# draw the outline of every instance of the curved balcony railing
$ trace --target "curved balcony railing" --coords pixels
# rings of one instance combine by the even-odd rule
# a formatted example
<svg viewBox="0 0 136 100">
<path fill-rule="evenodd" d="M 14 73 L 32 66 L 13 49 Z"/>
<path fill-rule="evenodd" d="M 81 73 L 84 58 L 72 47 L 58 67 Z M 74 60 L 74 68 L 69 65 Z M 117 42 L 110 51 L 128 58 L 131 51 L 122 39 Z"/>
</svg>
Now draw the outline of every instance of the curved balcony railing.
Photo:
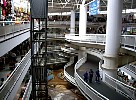
<svg viewBox="0 0 136 100">
<path fill-rule="evenodd" d="M 104 45 L 105 44 L 106 36 L 105 34 L 88 34 L 80 36 L 78 35 L 80 34 L 66 34 L 65 37 L 67 41 L 72 41 L 70 42 L 74 41 L 72 42 L 77 42 L 81 43 L 79 42 L 84 43 L 93 44 L 97 44 Z"/>
<path fill-rule="evenodd" d="M 88 48 L 87 53 L 95 56 L 101 59 L 103 58 L 103 55 L 104 51 L 96 49 L 89 49 Z"/>
<path fill-rule="evenodd" d="M 129 65 L 129 69 L 136 73 L 136 65 L 130 64 Z"/>
<path fill-rule="evenodd" d="M 60 24 L 66 25 L 70 25 L 70 21 L 48 21 L 49 22 L 46 24 L 51 25 L 53 24 L 54 25 L 62 25 Z"/>
<path fill-rule="evenodd" d="M 67 62 L 66 59 L 62 58 L 54 58 L 56 59 L 51 59 L 47 60 L 47 64 L 52 64 L 59 63 L 63 63 Z"/>
<path fill-rule="evenodd" d="M 131 100 L 136 100 L 136 88 L 133 88 L 133 87 L 126 84 L 122 82 L 121 82 L 118 80 L 112 77 L 105 73 L 104 77 L 105 75 L 105 82 L 112 87 L 118 92 L 125 96 Z"/>
<path fill-rule="evenodd" d="M 69 21 L 48 21 L 48 25 L 70 25 L 71 22 Z M 75 24 L 78 25 L 79 23 L 79 21 L 76 21 Z"/>
<path fill-rule="evenodd" d="M 23 96 L 22 100 L 29 100 L 32 89 L 32 76 L 31 76 L 28 83 Z"/>
<path fill-rule="evenodd" d="M 79 36 L 79 34 L 66 34 L 65 37 L 66 40 L 68 41 L 81 43 L 96 44 L 105 45 L 106 39 L 106 34 L 86 34 L 82 36 Z M 131 50 L 136 52 L 136 35 L 122 35 L 121 38 L 121 47 L 126 49 Z"/>
<path fill-rule="evenodd" d="M 30 49 L 29 51 L 23 58 L 20 62 L 19 64 L 10 75 L 5 82 L 0 88 L 0 97 L 1 99 L 5 97 L 7 94 L 11 92 L 14 87 L 14 83 L 15 85 L 24 71 L 25 70 L 26 73 L 27 71 L 25 69 L 28 69 L 28 63 L 29 65 L 31 61 L 30 56 L 31 58 L 31 54 Z"/>
<path fill-rule="evenodd" d="M 66 36 L 64 34 L 60 34 L 52 33 L 53 34 L 50 33 L 46 35 L 48 36 L 46 37 L 57 38 L 64 38 Z"/>
<path fill-rule="evenodd" d="M 122 47 L 136 52 L 136 35 L 122 35 L 121 39 L 121 43 Z"/>
<path fill-rule="evenodd" d="M 48 25 L 70 25 L 71 23 L 71 21 L 48 21 Z M 88 22 L 87 25 L 99 25 L 97 26 L 101 25 L 105 25 L 105 22 L 99 22 L 95 23 L 91 22 Z M 75 25 L 79 25 L 79 21 L 75 21 Z"/>
<path fill-rule="evenodd" d="M 76 86 L 75 78 L 71 76 L 71 75 L 67 73 L 66 68 L 70 66 L 74 63 L 74 57 L 71 57 L 70 60 L 71 61 L 67 63 L 64 67 L 64 75 L 66 79 L 74 85 Z"/>
<path fill-rule="evenodd" d="M 50 46 L 52 47 L 47 47 L 47 51 L 60 51 L 61 50 L 61 46 Z"/>
<path fill-rule="evenodd" d="M 93 100 L 110 100 L 95 90 L 91 87 L 78 75 L 77 70 L 82 64 L 86 62 L 86 57 L 85 57 L 83 58 L 82 58 L 76 63 L 75 68 L 75 77 L 77 85 L 80 90 L 88 100 L 92 99 Z"/>
<path fill-rule="evenodd" d="M 76 49 L 70 48 L 61 47 L 61 50 L 67 53 L 73 54 L 77 54 L 78 52 Z"/>
<path fill-rule="evenodd" d="M 135 66 L 131 64 L 126 64 L 128 65 L 122 66 L 131 72 L 132 73 L 136 75 L 136 66 Z"/>
<path fill-rule="evenodd" d="M 63 58 L 59 58 L 55 57 L 57 58 L 52 58 L 48 57 L 47 61 L 47 65 L 52 64 L 64 63 L 69 62 L 65 59 Z M 42 60 L 40 64 L 42 66 L 46 65 L 44 64 L 44 60 Z"/>
</svg>

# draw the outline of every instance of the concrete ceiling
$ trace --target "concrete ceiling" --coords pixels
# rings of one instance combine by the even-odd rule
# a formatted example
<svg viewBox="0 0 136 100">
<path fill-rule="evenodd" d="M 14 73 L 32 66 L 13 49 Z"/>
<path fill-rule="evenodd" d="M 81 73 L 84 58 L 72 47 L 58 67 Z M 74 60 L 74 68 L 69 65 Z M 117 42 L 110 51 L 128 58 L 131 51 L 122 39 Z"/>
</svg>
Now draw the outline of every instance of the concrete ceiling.
<svg viewBox="0 0 136 100">
<path fill-rule="evenodd" d="M 83 0 L 48 0 L 48 13 L 55 13 L 70 12 L 72 10 L 77 10 L 78 12 L 80 5 L 80 3 L 81 5 Z M 123 9 L 135 9 L 136 7 L 136 0 L 123 0 Z M 100 0 L 100 10 L 103 11 L 107 10 L 107 1 L 109 0 Z M 88 1 L 90 0 L 85 0 L 85 4 L 87 5 L 88 3 L 92 1 L 93 0 Z"/>
</svg>

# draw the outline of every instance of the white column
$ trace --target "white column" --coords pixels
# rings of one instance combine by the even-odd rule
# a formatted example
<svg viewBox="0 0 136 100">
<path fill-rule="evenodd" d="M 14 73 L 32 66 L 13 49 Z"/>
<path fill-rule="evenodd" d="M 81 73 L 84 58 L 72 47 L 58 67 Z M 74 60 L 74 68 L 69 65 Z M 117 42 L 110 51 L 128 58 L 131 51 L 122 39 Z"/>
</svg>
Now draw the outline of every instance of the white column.
<svg viewBox="0 0 136 100">
<path fill-rule="evenodd" d="M 71 21 L 70 32 L 71 34 L 75 34 L 75 11 L 73 10 L 71 10 Z"/>
<path fill-rule="evenodd" d="M 83 5 L 80 5 L 80 15 L 79 19 L 80 17 L 79 22 L 79 36 L 85 35 L 86 34 L 86 30 L 87 24 L 86 26 L 87 22 L 87 6 Z"/>
<path fill-rule="evenodd" d="M 105 52 L 103 60 L 104 58 L 104 64 L 101 66 L 107 70 L 104 72 L 109 74 L 111 72 L 110 76 L 111 74 L 114 78 L 116 76 L 112 74 L 116 72 L 114 70 L 113 73 L 111 69 L 115 70 L 116 68 L 117 70 L 118 64 L 118 51 L 120 47 L 120 40 L 121 34 L 122 18 L 122 9 L 123 1 L 121 0 L 108 0 L 107 15 L 107 22 L 106 37 L 106 41 Z M 110 70 L 110 71 L 108 70 L 109 68 Z"/>
</svg>

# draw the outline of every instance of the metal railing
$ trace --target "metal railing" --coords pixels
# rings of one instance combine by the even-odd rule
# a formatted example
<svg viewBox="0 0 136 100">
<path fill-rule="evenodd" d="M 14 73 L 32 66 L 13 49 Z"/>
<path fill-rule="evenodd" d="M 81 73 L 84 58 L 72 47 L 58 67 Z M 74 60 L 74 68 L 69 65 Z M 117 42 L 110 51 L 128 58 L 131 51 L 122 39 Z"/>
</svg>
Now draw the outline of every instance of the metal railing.
<svg viewBox="0 0 136 100">
<path fill-rule="evenodd" d="M 22 100 L 29 100 L 32 89 L 32 76 L 31 76 L 28 83 L 27 82 L 27 86 L 25 90 L 24 94 L 22 98 Z"/>
<path fill-rule="evenodd" d="M 48 57 L 47 61 L 47 65 L 53 64 L 64 63 L 68 62 L 66 59 L 62 58 L 56 58 L 58 57 L 54 58 Z M 41 63 L 41 67 L 42 66 L 46 65 L 44 64 L 44 60 L 42 61 L 41 61 L 40 65 Z"/>
<path fill-rule="evenodd" d="M 91 87 L 78 75 L 77 70 L 82 64 L 86 62 L 86 57 L 82 58 L 76 63 L 75 68 L 75 77 L 78 88 L 80 89 L 83 94 L 88 100 L 92 99 L 93 100 L 109 100 L 109 99 L 98 92 Z"/>
<path fill-rule="evenodd" d="M 78 34 L 67 34 L 66 33 L 65 38 L 67 41 L 76 42 L 83 43 L 94 44 L 105 45 L 106 39 L 106 34 L 86 34 L 81 36 Z M 127 49 L 134 51 L 136 51 L 136 35 L 122 35 L 121 38 L 120 42 L 121 40 L 121 47 Z"/>
<path fill-rule="evenodd" d="M 0 98 L 2 98 L 6 96 L 8 92 L 12 92 L 10 90 L 13 85 L 18 81 L 19 76 L 30 61 L 31 54 L 30 49 L 29 51 L 23 58 L 20 62 L 19 64 L 10 75 L 5 82 L 0 88 Z"/>
<path fill-rule="evenodd" d="M 48 24 L 49 25 L 53 24 L 54 25 L 63 25 L 61 24 L 66 25 L 70 25 L 70 21 L 48 21 L 47 25 Z"/>
<path fill-rule="evenodd" d="M 67 60 L 63 58 L 49 58 L 51 59 L 47 59 L 47 64 L 54 64 L 57 63 L 55 64 L 59 63 L 63 63 L 67 62 Z"/>
<path fill-rule="evenodd" d="M 105 52 L 101 50 L 101 51 L 97 49 L 89 49 L 88 48 L 87 53 L 95 56 L 101 59 L 103 58 L 103 53 Z"/>
<path fill-rule="evenodd" d="M 129 69 L 136 73 L 136 65 L 130 64 L 129 65 Z"/>
<path fill-rule="evenodd" d="M 48 21 L 48 25 L 70 25 L 71 23 L 71 21 Z M 87 25 L 99 25 L 97 26 L 101 25 L 105 25 L 105 22 L 98 22 L 96 23 L 90 22 L 88 20 Z M 75 21 L 75 25 L 79 25 L 79 21 Z"/>
<path fill-rule="evenodd" d="M 48 35 L 47 33 L 47 37 L 56 38 L 64 38 L 66 36 L 64 34 L 60 34 L 54 33 L 51 34 L 50 32 Z"/>
<path fill-rule="evenodd" d="M 132 50 L 136 52 L 136 35 L 122 35 L 121 39 L 121 43 L 122 47 L 127 49 Z"/>
<path fill-rule="evenodd" d="M 136 88 L 135 88 L 124 83 L 112 77 L 105 73 L 104 77 L 105 75 L 105 83 L 106 83 L 112 87 L 118 92 L 123 95 L 132 100 L 136 100 Z"/>
<path fill-rule="evenodd" d="M 58 51 L 59 50 L 60 51 L 61 50 L 61 46 L 49 46 L 51 47 L 47 47 L 47 51 L 56 51 L 54 50 Z"/>
<path fill-rule="evenodd" d="M 104 34 L 86 34 L 81 36 L 78 34 L 66 34 L 65 37 L 67 41 L 80 42 L 78 43 L 82 42 L 81 43 L 96 44 L 105 45 L 106 37 L 106 35 Z"/>
<path fill-rule="evenodd" d="M 66 79 L 74 85 L 76 86 L 75 78 L 69 74 L 67 73 L 66 68 L 70 66 L 74 63 L 74 57 L 71 57 L 70 60 L 71 61 L 67 63 L 64 67 L 64 75 Z"/>
<path fill-rule="evenodd" d="M 69 48 L 61 47 L 61 50 L 67 53 L 72 53 L 70 54 L 75 53 L 75 54 L 78 53 L 78 51 L 72 48 Z"/>
<path fill-rule="evenodd" d="M 11 25 L 1 26 L 0 25 L 0 29 L 1 31 L 0 36 L 5 35 L 9 35 L 7 34 L 18 32 L 18 31 L 30 28 L 30 22 L 25 22 L 27 23 L 22 24 L 22 22 L 18 24 L 14 24 L 16 22 L 10 22 L 11 23 L 13 23 Z M 3 23 L 7 23 L 8 22 L 9 24 L 9 22 L 10 21 L 3 21 Z M 0 23 L 2 23 L 1 21 Z"/>
<path fill-rule="evenodd" d="M 131 64 L 126 64 L 128 65 L 122 66 L 131 72 L 136 75 L 136 67 L 135 66 Z"/>
<path fill-rule="evenodd" d="M 1 33 L 0 31 L 0 37 L 1 41 L 9 38 L 13 37 L 22 33 L 24 33 L 28 31 L 30 31 L 30 22 L 28 21 L 20 21 L 20 23 L 19 24 L 15 24 L 15 21 L 0 21 L 0 23 L 8 23 L 6 22 L 11 23 L 13 23 L 11 25 L 1 26 L 0 25 L 0 29 Z M 38 27 L 38 23 L 35 27 L 36 29 Z"/>
</svg>

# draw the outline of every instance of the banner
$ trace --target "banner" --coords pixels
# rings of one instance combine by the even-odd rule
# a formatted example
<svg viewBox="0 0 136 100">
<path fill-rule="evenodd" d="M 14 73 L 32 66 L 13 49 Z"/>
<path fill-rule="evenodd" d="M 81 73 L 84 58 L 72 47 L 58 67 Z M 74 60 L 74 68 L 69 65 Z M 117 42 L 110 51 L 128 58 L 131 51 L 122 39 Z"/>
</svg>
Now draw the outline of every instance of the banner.
<svg viewBox="0 0 136 100">
<path fill-rule="evenodd" d="M 92 1 L 89 5 L 89 15 L 95 15 L 99 14 L 100 2 L 100 0 L 96 0 Z"/>
<path fill-rule="evenodd" d="M 31 17 L 34 18 L 47 18 L 48 16 L 48 0 L 30 0 L 31 12 Z"/>
</svg>

